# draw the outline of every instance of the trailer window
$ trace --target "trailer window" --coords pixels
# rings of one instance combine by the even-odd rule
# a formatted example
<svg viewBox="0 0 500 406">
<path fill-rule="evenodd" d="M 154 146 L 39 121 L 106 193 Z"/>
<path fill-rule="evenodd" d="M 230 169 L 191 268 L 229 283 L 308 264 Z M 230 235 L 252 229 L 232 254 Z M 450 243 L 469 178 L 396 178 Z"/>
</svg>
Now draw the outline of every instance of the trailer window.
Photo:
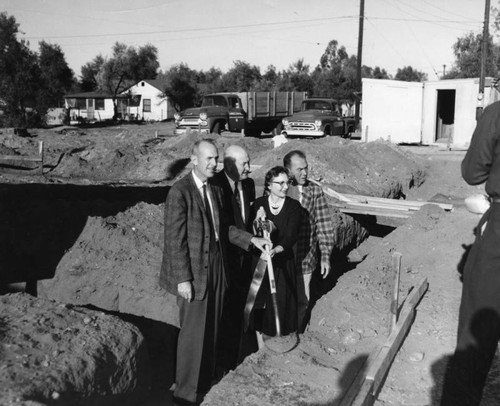
<svg viewBox="0 0 500 406">
<path fill-rule="evenodd" d="M 207 96 L 203 98 L 202 107 L 217 106 L 227 107 L 227 103 L 226 99 L 222 96 Z"/>
</svg>

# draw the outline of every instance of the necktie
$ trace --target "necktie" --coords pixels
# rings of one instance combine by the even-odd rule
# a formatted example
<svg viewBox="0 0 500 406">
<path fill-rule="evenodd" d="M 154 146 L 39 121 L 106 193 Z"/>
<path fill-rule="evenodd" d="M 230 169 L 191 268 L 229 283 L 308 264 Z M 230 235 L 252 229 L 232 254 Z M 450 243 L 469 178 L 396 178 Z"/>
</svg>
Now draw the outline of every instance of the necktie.
<svg viewBox="0 0 500 406">
<path fill-rule="evenodd" d="M 236 180 L 235 185 L 234 194 L 235 200 L 237 204 L 239 210 L 241 214 L 243 220 L 245 223 L 245 210 L 240 193 L 239 184 L 238 180 L 237 182 Z"/>
<path fill-rule="evenodd" d="M 203 184 L 203 197 L 206 211 L 209 218 L 210 226 L 216 235 L 215 230 L 214 221 L 212 213 L 212 210 L 209 201 L 207 192 L 207 188 L 206 184 Z"/>
<path fill-rule="evenodd" d="M 235 182 L 234 195 L 235 199 L 237 204 L 241 211 L 241 201 L 239 191 L 239 185 L 238 181 Z"/>
</svg>

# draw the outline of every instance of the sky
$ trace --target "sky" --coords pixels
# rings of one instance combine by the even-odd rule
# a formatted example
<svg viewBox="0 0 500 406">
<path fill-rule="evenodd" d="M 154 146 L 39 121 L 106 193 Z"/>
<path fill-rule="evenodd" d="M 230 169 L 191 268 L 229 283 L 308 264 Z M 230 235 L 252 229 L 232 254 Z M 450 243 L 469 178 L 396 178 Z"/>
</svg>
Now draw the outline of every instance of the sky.
<svg viewBox="0 0 500 406">
<path fill-rule="evenodd" d="M 82 66 L 99 54 L 105 57 L 111 56 L 113 43 L 120 42 L 137 47 L 150 43 L 157 47 L 161 70 L 165 71 L 174 65 L 185 62 L 191 69 L 206 70 L 215 67 L 227 72 L 237 59 L 258 66 L 263 74 L 270 64 L 281 70 L 286 69 L 301 58 L 312 70 L 316 67 L 329 42 L 334 39 L 352 55 L 357 55 L 359 26 L 360 0 L 98 0 L 73 1 L 67 0 L 0 0 L 0 10 L 14 16 L 22 33 L 19 37 L 29 41 L 31 49 L 37 51 L 40 40 L 60 46 L 70 67 L 79 78 Z M 486 0 L 365 0 L 365 11 L 362 58 L 363 65 L 382 68 L 394 76 L 399 68 L 410 66 L 428 74 L 428 80 L 436 80 L 451 68 L 455 59 L 452 48 L 458 38 L 472 31 L 476 33 L 482 32 Z M 499 0 L 491 0 L 491 6 L 498 7 Z"/>
</svg>

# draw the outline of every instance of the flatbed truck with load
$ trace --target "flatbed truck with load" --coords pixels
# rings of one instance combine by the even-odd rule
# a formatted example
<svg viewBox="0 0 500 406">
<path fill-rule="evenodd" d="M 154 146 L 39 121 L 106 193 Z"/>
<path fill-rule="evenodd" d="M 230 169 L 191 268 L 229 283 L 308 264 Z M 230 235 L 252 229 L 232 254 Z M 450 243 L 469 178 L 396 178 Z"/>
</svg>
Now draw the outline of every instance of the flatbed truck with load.
<svg viewBox="0 0 500 406">
<path fill-rule="evenodd" d="M 280 134 L 282 129 L 282 119 L 299 111 L 303 100 L 307 98 L 307 92 L 239 92 L 231 93 L 226 92 L 210 94 L 204 96 L 200 107 L 190 108 L 175 114 L 175 127 L 174 134 L 178 135 L 190 130 L 194 130 L 204 133 L 214 133 L 219 134 L 223 131 L 242 132 L 246 135 L 258 137 L 263 133 L 271 133 Z"/>
</svg>

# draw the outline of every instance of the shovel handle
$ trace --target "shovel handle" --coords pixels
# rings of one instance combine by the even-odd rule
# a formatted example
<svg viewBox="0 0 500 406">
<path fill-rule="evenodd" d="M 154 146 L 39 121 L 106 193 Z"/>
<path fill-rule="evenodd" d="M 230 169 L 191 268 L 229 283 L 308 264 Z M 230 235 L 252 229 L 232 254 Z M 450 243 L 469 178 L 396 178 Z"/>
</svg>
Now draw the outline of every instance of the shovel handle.
<svg viewBox="0 0 500 406">
<path fill-rule="evenodd" d="M 267 267 L 270 286 L 270 289 L 273 307 L 275 317 L 276 331 L 276 336 L 281 336 L 281 331 L 279 315 L 278 310 L 277 295 L 276 286 L 273 267 L 272 260 L 269 254 L 270 250 L 269 244 L 266 246 L 267 258 Z M 264 237 L 270 238 L 270 234 L 268 230 L 264 230 Z"/>
</svg>

